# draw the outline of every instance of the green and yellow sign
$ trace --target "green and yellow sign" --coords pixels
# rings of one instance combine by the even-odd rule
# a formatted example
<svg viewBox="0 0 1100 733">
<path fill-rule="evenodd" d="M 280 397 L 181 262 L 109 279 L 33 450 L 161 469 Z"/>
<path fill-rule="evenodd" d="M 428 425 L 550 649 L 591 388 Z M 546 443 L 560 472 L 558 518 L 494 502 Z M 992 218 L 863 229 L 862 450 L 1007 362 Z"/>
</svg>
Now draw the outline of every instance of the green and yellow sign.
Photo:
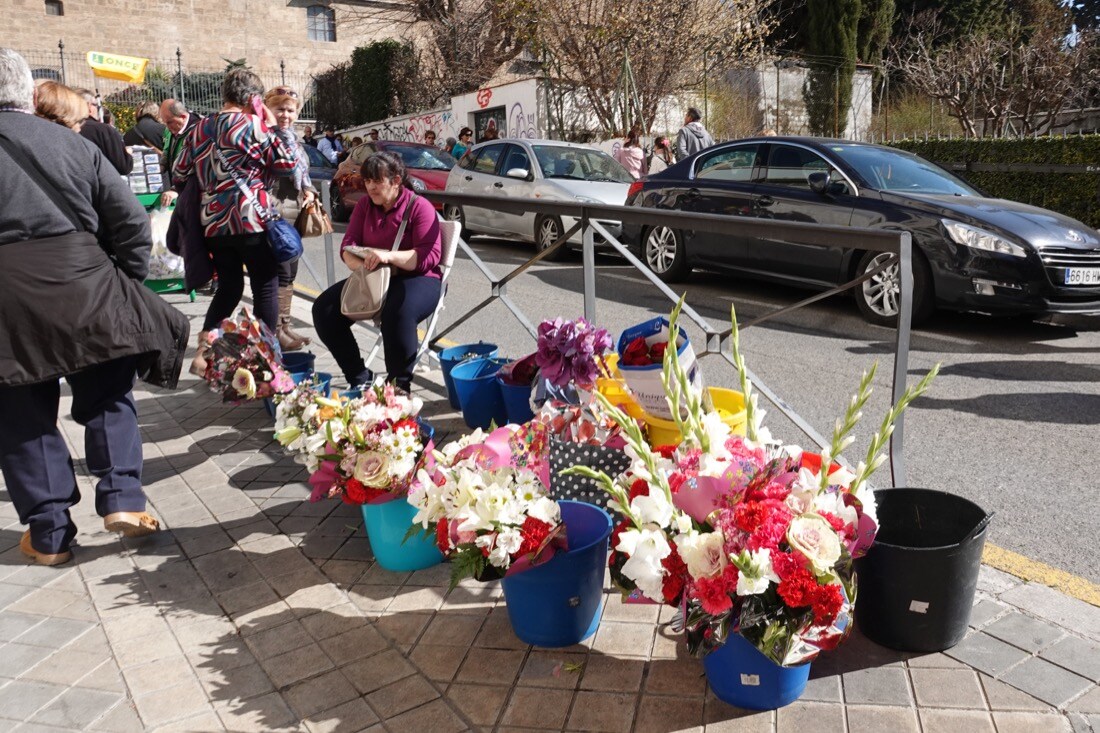
<svg viewBox="0 0 1100 733">
<path fill-rule="evenodd" d="M 141 84 L 144 80 L 148 59 L 93 51 L 87 53 L 87 60 L 96 76 L 123 81 L 135 84 Z"/>
</svg>

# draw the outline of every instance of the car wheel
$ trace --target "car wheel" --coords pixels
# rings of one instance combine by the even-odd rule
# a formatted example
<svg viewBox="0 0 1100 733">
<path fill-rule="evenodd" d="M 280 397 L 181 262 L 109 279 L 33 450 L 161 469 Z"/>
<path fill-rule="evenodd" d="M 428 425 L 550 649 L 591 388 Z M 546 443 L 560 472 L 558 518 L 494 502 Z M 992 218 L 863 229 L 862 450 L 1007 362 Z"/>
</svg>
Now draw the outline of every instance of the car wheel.
<svg viewBox="0 0 1100 733">
<path fill-rule="evenodd" d="M 343 203 L 338 189 L 334 187 L 331 192 L 331 214 L 333 221 L 341 223 L 347 223 L 350 218 L 350 212 Z"/>
<path fill-rule="evenodd" d="M 858 308 L 866 320 L 877 325 L 895 327 L 900 306 L 900 265 L 896 263 L 857 286 L 855 293 Z M 923 254 L 914 248 L 913 257 L 913 284 L 914 298 L 911 324 L 915 327 L 927 320 L 936 308 L 930 268 Z M 858 262 L 856 277 L 875 268 L 892 257 L 892 253 L 880 252 L 866 252 Z"/>
<path fill-rule="evenodd" d="M 560 218 L 552 216 L 540 216 L 536 219 L 535 228 L 536 251 L 541 252 L 552 246 L 565 232 Z M 559 261 L 567 257 L 569 252 L 567 243 L 543 259 L 547 261 Z"/>
<path fill-rule="evenodd" d="M 443 219 L 451 221 L 455 221 L 459 223 L 461 227 L 461 236 L 466 240 L 475 233 L 468 229 L 463 209 L 457 205 L 449 204 L 445 204 L 443 210 Z"/>
<path fill-rule="evenodd" d="M 643 256 L 648 268 L 664 282 L 676 282 L 684 279 L 690 273 L 682 233 L 665 226 L 657 226 L 645 232 L 643 238 Z"/>
</svg>

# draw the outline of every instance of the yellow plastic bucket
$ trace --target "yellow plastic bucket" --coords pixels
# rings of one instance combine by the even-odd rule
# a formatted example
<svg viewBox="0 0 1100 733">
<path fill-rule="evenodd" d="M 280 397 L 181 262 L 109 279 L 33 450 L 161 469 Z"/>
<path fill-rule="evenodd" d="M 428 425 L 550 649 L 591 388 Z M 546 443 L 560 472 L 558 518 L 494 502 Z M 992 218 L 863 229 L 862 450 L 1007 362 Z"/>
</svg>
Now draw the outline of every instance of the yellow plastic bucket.
<svg viewBox="0 0 1100 733">
<path fill-rule="evenodd" d="M 747 421 L 743 396 L 740 392 L 726 388 L 710 387 L 708 391 L 715 408 L 734 434 L 745 435 Z M 661 419 L 647 413 L 643 416 L 646 423 L 649 442 L 651 446 L 670 445 L 677 445 L 682 441 L 682 437 L 674 421 Z"/>
<path fill-rule="evenodd" d="M 608 378 L 598 378 L 596 384 L 597 391 L 604 395 L 611 403 L 635 419 L 642 419 L 645 414 L 640 405 L 636 402 L 623 382 Z"/>
</svg>

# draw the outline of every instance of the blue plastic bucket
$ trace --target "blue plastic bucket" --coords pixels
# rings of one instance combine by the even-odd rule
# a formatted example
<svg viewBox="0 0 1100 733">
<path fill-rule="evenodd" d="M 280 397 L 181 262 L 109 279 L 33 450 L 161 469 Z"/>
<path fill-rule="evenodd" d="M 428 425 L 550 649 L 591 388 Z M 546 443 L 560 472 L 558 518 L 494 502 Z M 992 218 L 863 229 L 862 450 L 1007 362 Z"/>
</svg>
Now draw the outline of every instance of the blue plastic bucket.
<svg viewBox="0 0 1100 733">
<path fill-rule="evenodd" d="M 498 373 L 497 378 L 505 408 L 508 423 L 523 424 L 533 419 L 534 414 L 530 406 L 530 399 L 532 387 L 528 385 L 516 385 L 505 383 Z"/>
<path fill-rule="evenodd" d="M 402 498 L 379 504 L 363 504 L 361 508 L 367 533 L 375 559 L 384 569 L 394 572 L 414 571 L 434 566 L 442 562 L 443 556 L 436 545 L 434 534 L 419 533 L 403 541 L 410 527 L 417 510 Z"/>
<path fill-rule="evenodd" d="M 354 388 L 352 389 L 343 390 L 338 392 L 338 396 L 342 398 L 351 399 L 358 399 L 362 397 L 362 388 Z"/>
<path fill-rule="evenodd" d="M 480 358 L 466 361 L 455 365 L 452 370 L 451 376 L 459 401 L 464 420 L 469 427 L 487 429 L 495 422 L 498 426 L 506 423 L 508 418 L 499 383 L 496 378 L 496 374 L 506 361 L 502 359 Z"/>
<path fill-rule="evenodd" d="M 603 595 L 603 582 L 608 553 L 608 543 L 612 528 L 611 516 L 599 507 L 581 502 L 561 500 L 559 504 L 568 537 L 569 551 L 558 553 L 544 564 L 502 579 L 502 585 L 510 621 L 517 637 L 526 643 L 542 647 L 565 647 L 578 643 L 594 634 L 599 624 Z"/>
<path fill-rule="evenodd" d="M 285 369 L 291 373 L 311 373 L 314 369 L 316 356 L 309 352 L 285 352 L 282 356 L 282 362 Z"/>
<path fill-rule="evenodd" d="M 771 710 L 788 705 L 799 698 L 807 683 L 811 665 L 807 663 L 799 666 L 785 667 L 775 664 L 740 634 L 731 633 L 725 644 L 709 654 L 703 660 L 708 682 L 713 692 L 720 700 L 737 707 L 756 710 Z"/>
<path fill-rule="evenodd" d="M 450 347 L 441 351 L 439 356 L 445 383 L 447 389 L 449 401 L 453 409 L 461 409 L 461 405 L 451 377 L 451 373 L 454 366 L 469 358 L 484 357 L 488 358 L 495 357 L 498 352 L 498 346 L 490 343 L 478 342 Z M 470 357 L 471 353 L 475 357 Z"/>
<path fill-rule="evenodd" d="M 314 374 L 316 382 L 316 389 L 319 394 L 325 397 L 328 397 L 332 378 L 332 374 L 324 372 L 315 372 Z"/>
</svg>

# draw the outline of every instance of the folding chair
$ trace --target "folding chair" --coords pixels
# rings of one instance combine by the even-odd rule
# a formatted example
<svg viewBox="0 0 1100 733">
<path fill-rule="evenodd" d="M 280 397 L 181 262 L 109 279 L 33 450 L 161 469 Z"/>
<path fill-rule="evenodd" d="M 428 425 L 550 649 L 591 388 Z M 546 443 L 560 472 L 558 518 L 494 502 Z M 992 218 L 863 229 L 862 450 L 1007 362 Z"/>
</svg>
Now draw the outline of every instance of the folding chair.
<svg viewBox="0 0 1100 733">
<path fill-rule="evenodd" d="M 430 357 L 435 355 L 430 350 L 430 344 L 444 306 L 449 277 L 458 248 L 458 244 L 461 232 L 461 225 L 458 221 L 443 220 L 439 222 L 441 241 L 441 255 L 440 264 L 442 273 L 440 298 L 433 312 L 427 320 L 414 362 L 414 369 L 426 355 Z M 382 345 L 382 337 L 380 331 L 373 344 L 365 363 L 369 366 L 375 360 Z"/>
</svg>

